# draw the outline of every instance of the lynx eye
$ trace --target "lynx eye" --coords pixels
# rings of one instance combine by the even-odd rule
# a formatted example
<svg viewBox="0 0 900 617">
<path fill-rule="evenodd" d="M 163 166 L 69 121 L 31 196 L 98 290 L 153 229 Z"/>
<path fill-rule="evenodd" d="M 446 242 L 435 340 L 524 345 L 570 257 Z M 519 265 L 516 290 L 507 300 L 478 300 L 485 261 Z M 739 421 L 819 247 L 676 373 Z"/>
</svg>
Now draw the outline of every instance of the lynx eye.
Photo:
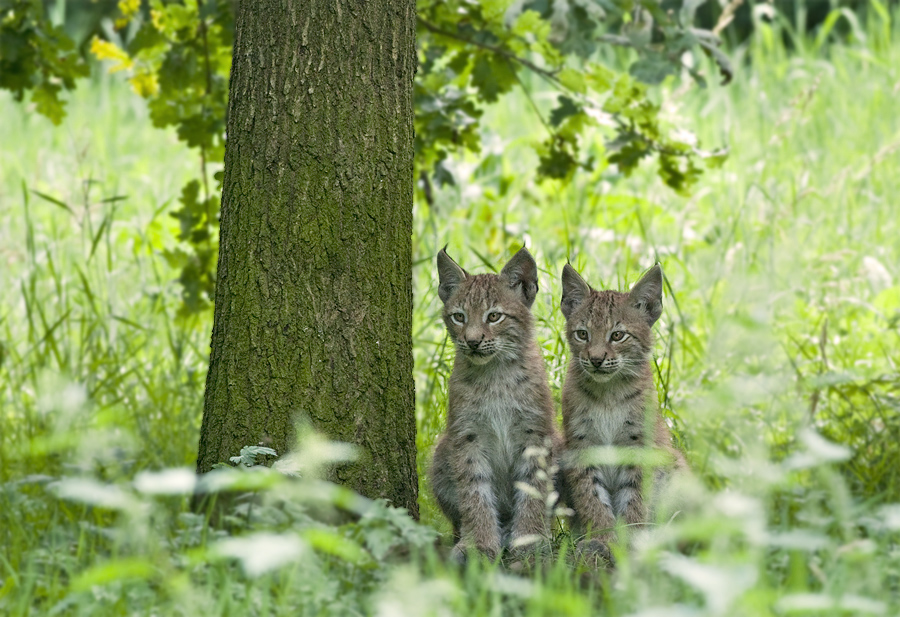
<svg viewBox="0 0 900 617">
<path fill-rule="evenodd" d="M 574 330 L 574 336 L 577 341 L 584 342 L 588 341 L 588 333 L 585 329 Z"/>
<path fill-rule="evenodd" d="M 619 342 L 625 339 L 627 335 L 627 333 L 623 331 L 614 331 L 610 336 L 610 340 L 614 342 Z"/>
<path fill-rule="evenodd" d="M 461 312 L 455 312 L 450 315 L 451 321 L 457 325 L 461 325 L 465 323 L 466 319 L 465 314 Z"/>
<path fill-rule="evenodd" d="M 498 311 L 494 311 L 489 313 L 486 320 L 490 323 L 497 323 L 503 319 L 504 315 Z"/>
</svg>

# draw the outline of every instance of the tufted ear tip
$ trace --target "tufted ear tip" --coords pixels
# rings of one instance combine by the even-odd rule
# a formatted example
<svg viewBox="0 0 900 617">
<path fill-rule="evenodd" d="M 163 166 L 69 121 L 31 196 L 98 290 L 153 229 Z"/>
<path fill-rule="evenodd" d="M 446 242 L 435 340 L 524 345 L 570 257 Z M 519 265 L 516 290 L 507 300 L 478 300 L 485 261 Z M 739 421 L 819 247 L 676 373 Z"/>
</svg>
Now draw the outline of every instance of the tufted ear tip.
<svg viewBox="0 0 900 617">
<path fill-rule="evenodd" d="M 451 297 L 458 287 L 467 277 L 467 273 L 446 253 L 446 246 L 438 252 L 436 259 L 439 279 L 438 294 L 444 304 Z"/>
<path fill-rule="evenodd" d="M 563 269 L 561 277 L 562 287 L 562 296 L 560 304 L 561 311 L 567 320 L 575 310 L 587 297 L 591 291 L 590 287 L 570 263 L 566 263 Z"/>
<path fill-rule="evenodd" d="M 538 289 L 538 279 L 537 264 L 527 248 L 523 245 L 501 270 L 500 276 L 508 280 L 510 287 L 519 289 L 522 299 L 526 306 L 530 308 L 536 297 Z"/>
<path fill-rule="evenodd" d="M 651 269 L 646 272 L 634 286 L 629 294 L 632 305 L 643 312 L 647 321 L 651 326 L 658 320 L 662 313 L 662 289 L 663 285 L 662 270 L 660 264 L 656 263 Z"/>
<path fill-rule="evenodd" d="M 517 262 L 518 260 L 529 261 L 534 264 L 534 259 L 530 252 L 527 248 L 524 243 L 520 248 L 513 256 L 507 264 Z M 536 269 L 536 263 L 535 266 Z"/>
</svg>

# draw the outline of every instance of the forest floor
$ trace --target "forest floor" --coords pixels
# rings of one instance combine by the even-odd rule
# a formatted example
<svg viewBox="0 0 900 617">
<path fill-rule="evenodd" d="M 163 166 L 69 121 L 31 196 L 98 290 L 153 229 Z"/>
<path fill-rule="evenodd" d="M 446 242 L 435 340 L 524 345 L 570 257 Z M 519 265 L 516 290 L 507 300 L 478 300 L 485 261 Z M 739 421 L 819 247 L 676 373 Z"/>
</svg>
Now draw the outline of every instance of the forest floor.
<svg viewBox="0 0 900 617">
<path fill-rule="evenodd" d="M 177 221 L 168 215 L 199 164 L 171 133 L 151 127 L 145 104 L 109 75 L 75 91 L 61 129 L 1 94 L 0 153 L 0 611 L 9 615 L 320 615 L 324 614 L 437 615 L 886 615 L 900 612 L 900 223 L 895 207 L 900 188 L 900 31 L 878 15 L 850 42 L 824 44 L 814 37 L 793 37 L 779 26 L 763 26 L 736 54 L 734 83 L 703 89 L 672 80 L 658 94 L 670 121 L 694 132 L 702 149 L 729 148 L 725 163 L 704 173 L 688 197 L 674 194 L 647 164 L 628 178 L 600 166 L 568 182 L 536 182 L 534 144 L 547 134 L 525 97 L 513 97 L 486 111 L 483 154 L 452 161 L 455 185 L 436 188 L 432 205 L 416 202 L 414 327 L 422 524 L 414 523 L 401 511 L 332 493 L 313 481 L 289 482 L 258 467 L 232 474 L 227 483 L 259 492 L 261 500 L 237 502 L 223 530 L 213 530 L 190 507 L 212 312 L 179 317 Z M 444 422 L 451 353 L 439 316 L 433 257 L 444 244 L 462 266 L 477 273 L 501 265 L 524 240 L 539 262 L 538 334 L 556 396 L 567 358 L 558 303 L 561 267 L 569 260 L 594 286 L 624 289 L 657 260 L 667 276 L 664 314 L 657 328 L 657 382 L 660 402 L 697 477 L 686 490 L 687 514 L 629 551 L 618 549 L 616 574 L 584 575 L 564 557 L 527 577 L 484 562 L 459 570 L 443 564 L 432 546 L 447 529 L 430 496 L 425 464 Z M 306 504 L 345 502 L 365 513 L 357 524 L 329 525 L 310 518 Z M 604 133 L 587 135 L 581 151 L 603 161 Z M 533 102 L 547 113 L 556 96 L 536 89 Z"/>
</svg>

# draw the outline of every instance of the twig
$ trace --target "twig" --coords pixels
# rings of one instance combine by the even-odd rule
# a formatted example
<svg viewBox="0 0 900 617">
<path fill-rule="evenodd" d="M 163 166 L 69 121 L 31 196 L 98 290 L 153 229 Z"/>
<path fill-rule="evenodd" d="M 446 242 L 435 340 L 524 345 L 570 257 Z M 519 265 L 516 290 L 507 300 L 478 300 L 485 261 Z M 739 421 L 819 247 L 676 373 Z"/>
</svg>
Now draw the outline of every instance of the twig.
<svg viewBox="0 0 900 617">
<path fill-rule="evenodd" d="M 479 42 L 449 31 L 444 30 L 421 17 L 417 16 L 417 23 L 432 33 L 459 41 L 497 54 L 509 61 L 515 62 L 529 69 L 558 88 L 580 99 L 584 103 L 596 109 L 602 110 L 602 106 L 598 105 L 580 93 L 574 93 L 559 80 L 555 71 L 548 70 L 538 66 L 532 62 L 499 47 Z M 630 132 L 647 145 L 649 149 L 659 153 L 674 156 L 684 156 L 688 153 L 667 148 L 648 138 L 635 130 L 633 121 L 626 126 L 618 114 L 610 114 L 619 125 L 619 132 Z M 553 135 L 554 133 L 541 116 L 542 122 Z M 520 85 L 522 84 L 514 70 L 513 72 Z M 528 92 L 526 91 L 529 101 L 534 105 Z"/>
<path fill-rule="evenodd" d="M 744 0 L 731 0 L 725 7 L 712 31 L 715 35 L 719 35 L 733 20 L 737 9 L 743 4 Z"/>
<path fill-rule="evenodd" d="M 512 71 L 515 78 L 540 121 L 551 135 L 556 135 L 548 123 L 543 117 L 538 107 L 531 94 L 522 81 L 517 72 Z M 507 57 L 506 61 L 509 63 L 510 61 Z"/>
<path fill-rule="evenodd" d="M 512 53 L 499 47 L 476 41 L 457 34 L 452 32 L 446 31 L 431 23 L 421 17 L 417 17 L 417 22 L 427 30 L 435 34 L 463 42 L 490 51 L 522 65 L 561 86 L 555 71 L 551 71 L 540 67 L 528 60 Z"/>
<path fill-rule="evenodd" d="M 823 322 L 819 340 L 819 345 L 822 361 L 825 371 L 830 370 L 826 349 L 828 338 L 827 330 L 828 324 L 828 320 L 827 316 Z"/>
<path fill-rule="evenodd" d="M 211 67 L 209 51 L 209 43 L 207 33 L 207 25 L 205 19 L 201 18 L 199 27 L 203 42 L 203 47 L 205 59 L 205 67 L 206 87 L 205 94 L 207 101 L 212 93 L 212 82 Z M 206 148 L 204 144 L 200 149 L 201 157 L 201 173 L 204 190 L 204 201 L 206 213 L 206 224 L 207 228 L 212 227 L 212 213 L 210 210 L 210 191 L 208 178 Z M 211 232 L 206 238 L 207 249 L 212 250 Z M 208 111 L 204 102 L 203 109 L 204 113 Z"/>
</svg>

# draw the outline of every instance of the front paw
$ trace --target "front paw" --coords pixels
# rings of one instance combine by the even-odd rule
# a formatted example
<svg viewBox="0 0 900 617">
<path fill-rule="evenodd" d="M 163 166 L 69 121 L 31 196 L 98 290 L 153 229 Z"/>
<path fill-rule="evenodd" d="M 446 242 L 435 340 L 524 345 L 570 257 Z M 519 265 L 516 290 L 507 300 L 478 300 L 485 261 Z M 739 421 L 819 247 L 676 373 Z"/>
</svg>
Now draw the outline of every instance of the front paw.
<svg viewBox="0 0 900 617">
<path fill-rule="evenodd" d="M 577 546 L 576 553 L 580 559 L 584 560 L 586 564 L 599 568 L 614 568 L 615 562 L 608 545 L 609 539 L 597 538 L 592 538 L 580 541 Z"/>
<path fill-rule="evenodd" d="M 464 541 L 460 540 L 453 548 L 450 555 L 450 559 L 454 562 L 461 565 L 466 563 L 472 547 Z M 499 544 L 495 545 L 477 545 L 476 543 L 475 548 L 489 560 L 494 560 L 500 552 L 500 548 Z"/>
<path fill-rule="evenodd" d="M 550 540 L 546 536 L 537 534 L 528 534 L 530 535 L 513 536 L 508 552 L 512 558 L 517 559 L 527 556 L 546 556 L 552 552 L 552 548 Z"/>
<path fill-rule="evenodd" d="M 467 560 L 467 555 L 468 549 L 462 542 L 458 542 L 451 551 L 450 556 L 450 560 L 454 563 L 460 565 L 464 565 Z"/>
<path fill-rule="evenodd" d="M 526 572 L 534 570 L 542 564 L 550 563 L 553 553 L 553 549 L 550 540 L 543 536 L 533 535 L 531 536 L 523 536 L 518 542 L 514 538 L 507 552 L 504 562 L 512 572 Z"/>
</svg>

